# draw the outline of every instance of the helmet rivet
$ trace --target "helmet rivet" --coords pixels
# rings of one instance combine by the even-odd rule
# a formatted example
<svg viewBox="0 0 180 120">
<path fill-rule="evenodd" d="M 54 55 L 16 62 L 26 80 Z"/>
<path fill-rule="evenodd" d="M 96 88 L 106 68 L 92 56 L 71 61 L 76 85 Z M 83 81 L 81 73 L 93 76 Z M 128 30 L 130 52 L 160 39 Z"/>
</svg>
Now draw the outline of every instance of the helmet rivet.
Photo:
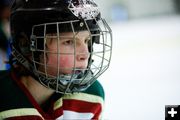
<svg viewBox="0 0 180 120">
<path fill-rule="evenodd" d="M 83 27 L 84 25 L 84 23 L 82 22 L 80 22 L 80 27 Z"/>
</svg>

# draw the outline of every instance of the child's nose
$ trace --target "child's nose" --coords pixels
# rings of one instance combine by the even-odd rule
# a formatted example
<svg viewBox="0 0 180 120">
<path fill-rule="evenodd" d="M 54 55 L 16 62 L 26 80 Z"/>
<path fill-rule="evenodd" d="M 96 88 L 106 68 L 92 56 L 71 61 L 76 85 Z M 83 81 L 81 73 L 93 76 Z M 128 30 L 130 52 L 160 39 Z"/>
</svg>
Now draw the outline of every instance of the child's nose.
<svg viewBox="0 0 180 120">
<path fill-rule="evenodd" d="M 89 54 L 87 53 L 81 53 L 77 55 L 77 60 L 80 61 L 84 61 L 88 59 L 89 58 Z"/>
<path fill-rule="evenodd" d="M 88 59 L 89 57 L 89 53 L 88 49 L 87 44 L 82 44 L 82 45 L 78 47 L 80 48 L 77 48 L 76 54 L 77 56 L 77 60 L 80 61 L 84 61 Z"/>
</svg>

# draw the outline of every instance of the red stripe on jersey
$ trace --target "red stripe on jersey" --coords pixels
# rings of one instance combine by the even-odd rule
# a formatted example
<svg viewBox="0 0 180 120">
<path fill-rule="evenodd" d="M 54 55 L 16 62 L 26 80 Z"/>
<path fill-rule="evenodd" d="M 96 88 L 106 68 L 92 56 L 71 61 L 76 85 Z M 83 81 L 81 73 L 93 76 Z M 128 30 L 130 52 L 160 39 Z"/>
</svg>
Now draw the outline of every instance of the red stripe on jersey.
<svg viewBox="0 0 180 120">
<path fill-rule="evenodd" d="M 31 115 L 27 116 L 18 116 L 7 118 L 5 119 L 8 120 L 43 120 L 40 116 L 36 116 Z"/>
<path fill-rule="evenodd" d="M 62 107 L 58 108 L 58 109 L 54 111 L 54 118 L 57 118 L 63 115 L 63 107 Z"/>
<path fill-rule="evenodd" d="M 93 103 L 85 101 L 77 100 L 63 100 L 63 109 L 66 110 L 85 113 L 88 112 L 90 112 L 97 116 L 99 116 L 100 112 L 101 114 L 102 108 L 102 107 L 100 103 Z"/>
</svg>

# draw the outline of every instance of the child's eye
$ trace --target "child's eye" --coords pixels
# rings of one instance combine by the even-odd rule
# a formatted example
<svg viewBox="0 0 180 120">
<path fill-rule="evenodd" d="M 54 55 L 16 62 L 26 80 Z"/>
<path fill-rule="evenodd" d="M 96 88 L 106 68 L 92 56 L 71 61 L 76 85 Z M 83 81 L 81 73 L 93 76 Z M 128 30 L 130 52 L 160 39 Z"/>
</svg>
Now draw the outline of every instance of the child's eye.
<svg viewBox="0 0 180 120">
<path fill-rule="evenodd" d="M 86 44 L 89 44 L 91 39 L 89 38 L 88 37 L 85 41 Z"/>
<path fill-rule="evenodd" d="M 62 44 L 67 45 L 73 45 L 74 43 L 74 41 L 72 40 L 67 40 L 62 42 L 64 43 Z"/>
</svg>

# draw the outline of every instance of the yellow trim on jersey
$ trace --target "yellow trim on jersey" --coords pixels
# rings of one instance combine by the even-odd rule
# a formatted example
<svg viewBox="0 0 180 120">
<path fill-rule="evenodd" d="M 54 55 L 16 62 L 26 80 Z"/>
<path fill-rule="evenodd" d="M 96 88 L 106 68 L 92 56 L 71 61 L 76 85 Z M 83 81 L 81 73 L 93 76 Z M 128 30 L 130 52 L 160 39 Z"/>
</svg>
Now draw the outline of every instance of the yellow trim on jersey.
<svg viewBox="0 0 180 120">
<path fill-rule="evenodd" d="M 20 116 L 18 117 L 22 116 L 35 115 L 36 115 L 42 118 L 43 120 L 43 118 L 39 112 L 35 109 L 33 108 L 19 108 L 21 109 L 16 109 L 8 110 L 1 112 L 0 113 L 0 119 L 5 119 L 11 117 L 17 117 Z"/>
<path fill-rule="evenodd" d="M 54 110 L 55 110 L 61 107 L 62 105 L 62 99 L 71 99 L 84 101 L 94 103 L 99 103 L 103 106 L 102 107 L 104 106 L 104 102 L 102 98 L 98 96 L 93 95 L 85 93 L 74 93 L 72 94 L 67 94 L 65 95 L 61 98 L 55 102 L 54 106 Z"/>
<path fill-rule="evenodd" d="M 104 102 L 102 98 L 99 96 L 94 95 L 85 93 L 74 93 L 72 94 L 67 94 L 62 97 L 65 99 L 73 99 L 80 100 L 93 103 L 103 103 Z"/>
<path fill-rule="evenodd" d="M 61 107 L 62 105 L 62 98 L 58 99 L 54 104 L 53 110 L 54 109 L 55 110 Z"/>
</svg>

